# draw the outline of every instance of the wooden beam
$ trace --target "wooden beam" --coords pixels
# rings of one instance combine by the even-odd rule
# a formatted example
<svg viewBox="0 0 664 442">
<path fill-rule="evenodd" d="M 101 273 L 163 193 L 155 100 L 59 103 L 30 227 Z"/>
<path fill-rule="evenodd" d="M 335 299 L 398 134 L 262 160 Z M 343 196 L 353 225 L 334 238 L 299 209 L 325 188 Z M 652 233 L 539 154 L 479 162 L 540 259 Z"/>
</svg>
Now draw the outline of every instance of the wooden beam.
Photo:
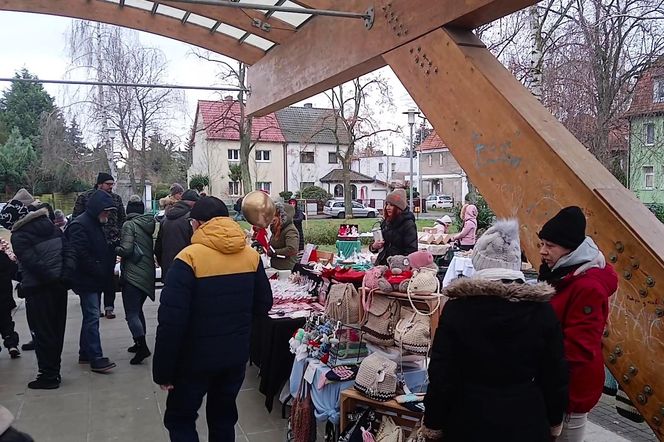
<svg viewBox="0 0 664 442">
<path fill-rule="evenodd" d="M 303 26 L 288 43 L 272 49 L 263 59 L 248 70 L 248 79 L 252 91 L 247 104 L 247 111 L 252 114 L 263 115 L 323 91 L 383 66 L 381 55 L 448 23 L 474 14 L 479 9 L 495 7 L 499 11 L 494 18 L 499 17 L 507 11 L 520 9 L 533 4 L 536 0 L 442 0 L 435 2 L 428 0 L 383 0 L 375 2 L 375 21 L 371 29 L 367 30 L 361 20 L 340 19 L 328 17 L 316 17 Z M 483 14 L 481 18 L 488 20 L 493 17 Z"/>
<path fill-rule="evenodd" d="M 587 233 L 594 238 L 619 275 L 619 290 L 611 299 L 610 319 L 603 345 L 607 364 L 659 437 L 663 437 L 660 412 L 664 399 L 664 333 L 664 306 L 660 286 L 664 284 L 664 226 L 589 153 L 473 36 L 467 33 L 454 33 L 442 28 L 392 51 L 384 57 L 450 149 L 454 156 L 499 217 L 518 217 L 520 222 L 521 244 L 533 264 L 539 263 L 537 232 L 548 219 L 564 206 L 577 205 L 584 209 L 588 222 Z M 653 394 L 642 393 L 649 386 Z"/>
<path fill-rule="evenodd" d="M 70 0 L 0 0 L 0 10 L 22 12 L 36 13 L 68 17 L 101 22 L 121 26 L 168 37 L 225 55 L 252 65 L 264 55 L 264 51 L 249 45 L 239 43 L 234 39 L 219 33 L 211 34 L 208 29 L 192 24 L 182 24 L 178 19 L 159 14 L 153 15 L 148 11 L 126 6 L 122 8 L 119 5 L 104 1 Z"/>
<path fill-rule="evenodd" d="M 161 1 L 160 3 L 176 8 L 186 10 L 199 15 L 213 19 L 261 37 L 267 40 L 277 43 L 282 43 L 292 36 L 295 32 L 296 28 L 290 24 L 284 21 L 274 17 L 266 18 L 264 14 L 259 11 L 229 8 L 202 4 L 187 4 L 170 1 Z M 252 25 L 253 18 L 269 24 L 271 28 L 269 32 L 263 30 Z"/>
</svg>

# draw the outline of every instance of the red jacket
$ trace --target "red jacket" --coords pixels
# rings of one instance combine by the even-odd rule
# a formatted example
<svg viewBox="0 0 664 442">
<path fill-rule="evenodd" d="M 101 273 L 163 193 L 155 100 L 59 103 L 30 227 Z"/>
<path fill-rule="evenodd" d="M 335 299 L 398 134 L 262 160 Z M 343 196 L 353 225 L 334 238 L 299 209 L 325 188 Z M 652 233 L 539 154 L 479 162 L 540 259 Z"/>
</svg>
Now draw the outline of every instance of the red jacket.
<svg viewBox="0 0 664 442">
<path fill-rule="evenodd" d="M 555 312 L 561 323 L 564 337 L 565 355 L 570 369 L 568 413 L 585 413 L 590 411 L 598 402 L 602 392 L 604 381 L 604 364 L 601 343 L 602 336 L 606 323 L 609 309 L 608 298 L 617 290 L 618 280 L 613 267 L 607 264 L 604 268 L 591 268 L 577 275 L 572 271 L 561 280 L 554 284 L 557 292 L 550 301 Z"/>
</svg>

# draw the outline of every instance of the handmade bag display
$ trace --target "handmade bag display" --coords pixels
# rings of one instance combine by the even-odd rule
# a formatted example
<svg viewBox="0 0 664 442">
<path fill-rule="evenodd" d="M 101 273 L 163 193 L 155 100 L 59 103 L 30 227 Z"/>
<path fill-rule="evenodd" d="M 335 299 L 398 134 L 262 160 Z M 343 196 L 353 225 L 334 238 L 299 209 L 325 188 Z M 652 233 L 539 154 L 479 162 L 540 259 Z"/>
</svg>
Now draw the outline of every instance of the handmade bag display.
<svg viewBox="0 0 664 442">
<path fill-rule="evenodd" d="M 316 421 L 314 412 L 314 408 L 309 391 L 309 385 L 303 376 L 300 381 L 300 387 L 296 396 L 293 401 L 290 413 L 288 435 L 288 440 L 294 442 L 316 442 Z"/>
<path fill-rule="evenodd" d="M 399 319 L 400 305 L 398 301 L 381 295 L 374 295 L 370 293 L 365 293 L 363 303 L 365 310 L 365 315 L 361 329 L 365 333 L 364 338 L 369 342 L 382 346 L 390 346 L 394 345 L 394 329 Z"/>
<path fill-rule="evenodd" d="M 383 415 L 380 427 L 376 436 L 375 439 L 376 442 L 403 442 L 404 438 L 402 428 L 395 423 L 392 417 L 385 415 Z"/>
<path fill-rule="evenodd" d="M 407 293 L 412 294 L 438 294 L 440 287 L 440 282 L 437 276 L 437 271 L 426 267 L 414 271 L 408 283 Z"/>
<path fill-rule="evenodd" d="M 362 361 L 356 377 L 354 386 L 359 392 L 373 400 L 380 401 L 386 401 L 395 397 L 397 388 L 397 377 L 396 373 L 397 367 L 396 363 L 376 354 L 371 354 Z"/>
<path fill-rule="evenodd" d="M 400 348 L 416 354 L 426 355 L 429 350 L 431 342 L 430 322 L 428 317 L 419 314 L 415 311 L 406 307 L 401 307 L 400 314 L 400 319 L 395 328 L 394 340 L 396 345 Z"/>
<path fill-rule="evenodd" d="M 325 314 L 332 319 L 340 321 L 345 324 L 358 324 L 360 321 L 360 296 L 352 283 L 340 283 L 331 285 L 328 293 Z"/>
</svg>

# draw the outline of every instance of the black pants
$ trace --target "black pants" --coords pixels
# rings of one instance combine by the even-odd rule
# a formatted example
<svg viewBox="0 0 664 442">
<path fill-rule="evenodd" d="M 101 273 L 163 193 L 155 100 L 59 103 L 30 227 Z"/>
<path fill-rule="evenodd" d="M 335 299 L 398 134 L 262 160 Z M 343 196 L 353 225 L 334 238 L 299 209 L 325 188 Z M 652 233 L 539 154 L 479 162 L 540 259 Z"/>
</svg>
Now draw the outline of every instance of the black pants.
<svg viewBox="0 0 664 442">
<path fill-rule="evenodd" d="M 32 288 L 26 294 L 26 313 L 30 319 L 29 323 L 34 334 L 35 351 L 38 363 L 39 375 L 49 379 L 55 379 L 60 375 L 61 357 L 63 346 L 67 312 L 67 290 L 59 287 L 47 286 Z"/>
<path fill-rule="evenodd" d="M 474 245 L 459 245 L 459 249 L 463 251 L 468 251 L 474 248 Z"/>
<path fill-rule="evenodd" d="M 236 403 L 236 398 L 244 379 L 246 365 L 241 365 L 226 369 L 212 375 L 195 375 L 179 378 L 174 383 L 174 389 L 169 392 L 164 417 L 164 423 L 169 432 L 171 442 L 199 442 L 195 424 L 203 398 L 207 394 L 206 416 L 209 433 L 209 442 L 220 442 L 235 441 L 234 427 L 238 418 Z"/>
<path fill-rule="evenodd" d="M 0 291 L 0 335 L 2 338 L 4 347 L 8 349 L 14 347 L 18 347 L 19 341 L 19 337 L 15 330 L 15 324 L 12 317 L 12 311 L 16 306 L 15 302 L 14 302 L 11 284 Z"/>
<path fill-rule="evenodd" d="M 109 265 L 107 277 L 110 277 L 103 291 L 103 300 L 104 310 L 114 310 L 115 301 L 116 297 L 116 291 L 114 271 L 115 269 L 115 254 L 112 261 L 112 265 Z M 100 300 L 100 306 L 102 303 L 100 298 Z"/>
</svg>

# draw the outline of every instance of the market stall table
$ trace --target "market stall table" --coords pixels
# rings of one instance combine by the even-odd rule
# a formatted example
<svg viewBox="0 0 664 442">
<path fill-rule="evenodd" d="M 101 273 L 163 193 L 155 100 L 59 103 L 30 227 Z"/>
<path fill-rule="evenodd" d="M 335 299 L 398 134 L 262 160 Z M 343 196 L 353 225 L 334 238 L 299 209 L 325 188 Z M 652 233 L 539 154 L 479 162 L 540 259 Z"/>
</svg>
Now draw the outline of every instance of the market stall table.
<svg viewBox="0 0 664 442">
<path fill-rule="evenodd" d="M 472 276 L 475 272 L 472 262 L 471 258 L 462 256 L 455 256 L 451 261 L 446 272 L 442 284 L 442 288 L 446 287 L 454 280 L 461 276 L 466 277 Z"/>
</svg>

